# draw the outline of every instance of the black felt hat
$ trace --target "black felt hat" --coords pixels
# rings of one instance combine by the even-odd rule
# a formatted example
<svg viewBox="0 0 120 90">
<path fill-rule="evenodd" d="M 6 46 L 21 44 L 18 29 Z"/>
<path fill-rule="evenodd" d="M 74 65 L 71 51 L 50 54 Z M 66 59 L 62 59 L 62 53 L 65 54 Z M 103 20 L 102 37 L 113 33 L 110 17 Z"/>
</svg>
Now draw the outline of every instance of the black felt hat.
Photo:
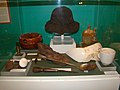
<svg viewBox="0 0 120 90">
<path fill-rule="evenodd" d="M 60 7 L 58 7 L 53 10 L 51 17 L 51 19 L 47 22 L 45 26 L 45 30 L 50 33 L 56 33 L 61 35 L 65 33 L 71 34 L 76 33 L 79 29 L 79 23 L 75 21 L 74 21 L 72 13 L 72 11 L 68 8 L 64 6 Z"/>
</svg>

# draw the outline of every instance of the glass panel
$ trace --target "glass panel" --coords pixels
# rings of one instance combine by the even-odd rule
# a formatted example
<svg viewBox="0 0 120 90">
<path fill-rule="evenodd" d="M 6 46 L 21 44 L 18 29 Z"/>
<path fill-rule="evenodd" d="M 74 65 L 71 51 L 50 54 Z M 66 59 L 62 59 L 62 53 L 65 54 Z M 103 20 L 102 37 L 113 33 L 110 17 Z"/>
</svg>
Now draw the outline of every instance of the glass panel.
<svg viewBox="0 0 120 90">
<path fill-rule="evenodd" d="M 78 32 L 70 36 L 75 39 L 75 40 L 77 44 L 81 44 L 80 43 L 82 39 L 82 32 L 88 28 L 86 27 L 90 24 L 92 29 L 96 27 L 97 29 L 97 36 L 98 40 L 103 46 L 104 47 L 110 47 L 114 48 L 117 52 L 116 58 L 119 59 L 120 59 L 120 0 L 8 0 L 9 9 L 10 13 L 10 17 L 11 21 L 9 24 L 0 24 L 0 60 L 4 60 L 7 56 L 8 60 L 11 58 L 15 51 L 15 46 L 17 41 L 18 43 L 19 39 L 19 36 L 24 33 L 33 32 L 37 32 L 41 34 L 43 39 L 43 43 L 48 44 L 50 43 L 51 38 L 53 38 L 53 34 L 52 34 L 45 32 L 45 25 L 48 20 L 50 20 L 52 11 L 57 7 L 60 6 L 65 6 L 71 9 L 71 10 L 73 14 L 74 20 L 79 22 L 80 23 L 80 27 Z M 120 64 L 120 60 L 117 60 L 118 64 Z"/>
</svg>

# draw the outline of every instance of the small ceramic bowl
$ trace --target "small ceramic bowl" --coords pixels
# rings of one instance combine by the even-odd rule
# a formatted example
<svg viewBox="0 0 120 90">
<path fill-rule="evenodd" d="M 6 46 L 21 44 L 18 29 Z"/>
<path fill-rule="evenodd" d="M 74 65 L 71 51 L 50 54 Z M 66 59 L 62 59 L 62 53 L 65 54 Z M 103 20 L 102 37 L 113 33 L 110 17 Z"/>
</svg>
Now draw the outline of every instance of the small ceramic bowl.
<svg viewBox="0 0 120 90">
<path fill-rule="evenodd" d="M 21 58 L 19 62 L 19 66 L 23 68 L 27 66 L 28 62 L 29 61 L 25 58 Z"/>
</svg>

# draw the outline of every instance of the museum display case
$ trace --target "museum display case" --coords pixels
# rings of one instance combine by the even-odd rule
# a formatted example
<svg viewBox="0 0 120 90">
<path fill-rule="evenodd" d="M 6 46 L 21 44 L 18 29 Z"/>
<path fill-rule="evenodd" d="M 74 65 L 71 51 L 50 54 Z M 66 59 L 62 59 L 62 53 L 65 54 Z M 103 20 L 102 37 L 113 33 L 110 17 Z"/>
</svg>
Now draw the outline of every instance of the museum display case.
<svg viewBox="0 0 120 90">
<path fill-rule="evenodd" d="M 0 82 L 1 90 L 35 90 L 49 90 L 47 89 L 56 90 L 61 90 L 59 89 L 68 90 L 66 89 L 73 90 L 85 90 L 89 89 L 98 90 L 119 90 L 120 82 L 120 21 L 120 0 L 2 0 L 0 3 L 0 72 Z M 113 48 L 116 52 L 114 60 L 111 65 L 105 66 L 99 61 L 99 56 L 97 59 L 94 55 L 98 55 L 100 48 Z M 88 29 L 86 30 L 88 26 L 90 30 L 94 31 L 90 34 Z M 88 31 L 85 37 L 84 30 Z M 72 50 L 71 48 L 80 48 L 80 50 L 76 49 Z M 21 37 L 26 34 L 28 36 Z M 63 10 L 62 13 L 60 13 L 60 10 Z M 33 45 L 31 49 L 30 45 Z M 21 61 L 21 58 L 25 60 Z M 41 37 L 37 37 L 36 34 L 39 36 Z M 24 47 L 22 46 L 24 43 Z M 87 66 L 84 68 L 82 67 Z"/>
</svg>

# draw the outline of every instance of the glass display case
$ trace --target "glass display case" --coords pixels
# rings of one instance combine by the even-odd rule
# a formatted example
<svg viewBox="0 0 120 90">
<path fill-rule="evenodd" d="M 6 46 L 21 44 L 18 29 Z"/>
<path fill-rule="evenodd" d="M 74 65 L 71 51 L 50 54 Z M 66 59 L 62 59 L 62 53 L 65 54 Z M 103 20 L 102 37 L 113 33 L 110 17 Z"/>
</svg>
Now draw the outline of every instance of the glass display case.
<svg viewBox="0 0 120 90">
<path fill-rule="evenodd" d="M 45 73 L 35 74 L 31 74 L 32 70 L 28 71 L 28 75 L 22 73 L 21 77 L 17 72 L 17 75 L 12 77 L 5 73 L 4 72 L 5 76 L 0 76 L 0 87 L 1 85 L 3 90 L 7 90 L 10 88 L 9 90 L 24 90 L 24 89 L 29 90 L 34 90 L 32 89 L 40 90 L 38 89 L 46 90 L 50 89 L 53 90 L 57 90 L 61 89 L 66 90 L 66 89 L 73 90 L 73 89 L 78 90 L 82 89 L 83 90 L 91 89 L 96 90 L 119 90 L 120 76 L 119 77 L 120 71 L 120 18 L 120 1 L 118 0 L 4 0 L 0 1 L 0 68 L 1 72 L 3 70 L 7 62 L 12 58 L 16 51 L 16 42 L 19 42 L 19 39 L 20 35 L 28 33 L 39 33 L 42 37 L 42 43 L 50 46 L 50 42 L 52 38 L 56 35 L 52 33 L 52 34 L 45 31 L 45 26 L 46 24 L 51 18 L 52 11 L 57 7 L 64 6 L 70 9 L 71 10 L 73 15 L 74 21 L 77 21 L 79 24 L 79 28 L 78 32 L 74 34 L 70 34 L 70 35 L 74 40 L 76 44 L 76 45 L 81 46 L 82 38 L 82 34 L 85 29 L 90 25 L 92 30 L 96 27 L 96 37 L 98 42 L 101 43 L 102 47 L 106 47 L 113 48 L 116 52 L 116 54 L 114 64 L 116 66 L 116 70 L 112 70 L 109 72 L 105 71 L 99 72 L 96 68 L 96 70 L 86 74 L 86 72 L 72 73 L 67 72 L 61 73 L 55 73 L 57 72 L 51 73 Z M 9 20 L 5 22 L 3 21 L 7 18 L 5 17 L 9 17 Z M 31 51 L 34 55 L 35 50 Z M 45 64 L 45 66 L 50 64 L 49 60 L 49 64 Z M 6 84 L 9 88 L 5 87 Z M 40 64 L 44 66 L 44 63 Z M 115 86 L 111 87 L 110 86 L 112 85 L 111 84 Z M 29 68 L 33 68 L 31 67 L 29 66 Z M 5 11 L 8 10 L 7 12 Z M 0 73 L 3 74 L 2 72 Z"/>
</svg>

